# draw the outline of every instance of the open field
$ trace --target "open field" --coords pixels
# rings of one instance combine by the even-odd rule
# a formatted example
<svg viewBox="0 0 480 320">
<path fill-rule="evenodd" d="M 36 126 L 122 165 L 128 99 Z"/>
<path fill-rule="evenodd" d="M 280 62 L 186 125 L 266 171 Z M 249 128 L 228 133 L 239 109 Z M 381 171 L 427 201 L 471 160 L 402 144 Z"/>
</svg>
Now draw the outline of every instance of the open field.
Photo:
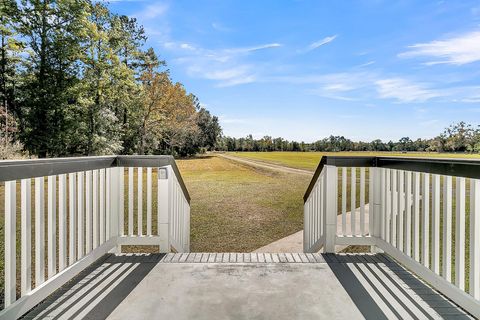
<svg viewBox="0 0 480 320">
<path fill-rule="evenodd" d="M 222 252 L 248 252 L 303 229 L 303 203 L 302 196 L 310 180 L 309 176 L 281 173 L 268 170 L 255 169 L 222 158 L 206 156 L 189 160 L 181 160 L 177 161 L 181 172 L 192 198 L 191 205 L 191 251 Z"/>
<path fill-rule="evenodd" d="M 441 153 L 427 153 L 423 152 L 413 153 L 372 152 L 287 152 L 228 152 L 229 155 L 261 161 L 269 162 L 290 167 L 310 170 L 314 171 L 319 162 L 321 157 L 325 155 L 338 156 L 392 156 L 415 157 L 425 157 L 448 158 L 469 158 L 480 159 L 480 154 L 463 154 Z"/>
</svg>

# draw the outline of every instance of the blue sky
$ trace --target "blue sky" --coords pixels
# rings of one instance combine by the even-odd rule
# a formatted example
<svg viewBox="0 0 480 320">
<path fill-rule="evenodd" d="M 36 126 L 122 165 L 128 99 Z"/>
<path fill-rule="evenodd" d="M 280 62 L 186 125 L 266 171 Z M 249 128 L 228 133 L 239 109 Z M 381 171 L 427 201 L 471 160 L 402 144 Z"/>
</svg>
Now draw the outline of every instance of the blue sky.
<svg viewBox="0 0 480 320">
<path fill-rule="evenodd" d="M 252 1 L 207 1 L 119 1 L 110 2 L 111 11 L 136 17 L 145 26 L 149 39 L 147 45 L 153 47 L 167 62 L 174 80 L 182 82 L 213 113 L 219 116 L 225 135 L 240 137 L 250 133 L 257 137 L 267 135 L 311 142 L 329 135 L 343 135 L 355 140 L 398 139 L 405 136 L 427 138 L 435 136 L 451 123 L 463 120 L 476 125 L 480 123 L 480 1 L 395 1 L 391 0 L 349 1 Z"/>
</svg>

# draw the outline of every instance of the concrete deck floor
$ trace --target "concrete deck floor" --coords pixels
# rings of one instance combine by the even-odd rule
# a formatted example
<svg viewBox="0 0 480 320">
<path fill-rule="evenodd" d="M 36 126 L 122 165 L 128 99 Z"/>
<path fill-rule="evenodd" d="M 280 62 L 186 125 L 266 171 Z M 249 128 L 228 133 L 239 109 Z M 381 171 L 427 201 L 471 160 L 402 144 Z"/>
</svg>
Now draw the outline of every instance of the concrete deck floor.
<svg viewBox="0 0 480 320">
<path fill-rule="evenodd" d="M 383 254 L 331 255 L 309 254 L 219 253 L 208 254 L 192 253 L 188 254 L 149 255 L 107 255 L 89 268 L 26 315 L 25 319 L 207 319 L 426 319 L 471 319 L 462 310 L 426 285 L 399 265 Z"/>
</svg>

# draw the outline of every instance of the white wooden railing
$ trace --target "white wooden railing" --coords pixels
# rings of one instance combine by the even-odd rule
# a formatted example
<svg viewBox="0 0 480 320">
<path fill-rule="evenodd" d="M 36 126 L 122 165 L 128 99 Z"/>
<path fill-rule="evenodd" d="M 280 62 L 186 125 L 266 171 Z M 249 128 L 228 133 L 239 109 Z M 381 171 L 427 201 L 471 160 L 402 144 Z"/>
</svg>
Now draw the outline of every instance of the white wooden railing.
<svg viewBox="0 0 480 320">
<path fill-rule="evenodd" d="M 467 160 L 394 158 L 376 157 L 323 157 L 304 198 L 304 252 L 315 252 L 322 249 L 326 252 L 335 252 L 335 245 L 368 245 L 387 253 L 476 317 L 480 316 L 480 162 Z"/>
<path fill-rule="evenodd" d="M 3 181 L 4 215 L 5 256 L 4 261 L 4 309 L 0 313 L 0 318 L 11 319 L 17 318 L 37 304 L 101 256 L 109 252 L 117 252 L 122 245 L 157 245 L 161 252 L 188 252 L 190 232 L 190 198 L 172 156 L 118 156 L 31 160 L 21 161 L 0 161 L 0 180 Z"/>
</svg>

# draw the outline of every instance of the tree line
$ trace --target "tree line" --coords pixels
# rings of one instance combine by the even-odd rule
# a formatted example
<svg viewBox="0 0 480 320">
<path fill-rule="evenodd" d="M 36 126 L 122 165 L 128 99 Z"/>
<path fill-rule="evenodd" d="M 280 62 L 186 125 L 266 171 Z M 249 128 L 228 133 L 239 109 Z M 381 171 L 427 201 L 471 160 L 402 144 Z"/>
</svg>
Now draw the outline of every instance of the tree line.
<svg viewBox="0 0 480 320">
<path fill-rule="evenodd" d="M 218 118 L 200 106 L 198 98 L 179 83 L 172 80 L 166 64 L 152 48 L 145 48 L 147 37 L 144 29 L 134 18 L 110 12 L 107 6 L 93 0 L 0 0 L 0 109 L 2 138 L 0 152 L 4 158 L 13 152 L 23 152 L 40 157 L 53 157 L 75 155 L 132 154 L 171 154 L 184 156 L 194 154 L 200 150 L 214 148 L 221 133 Z"/>
<path fill-rule="evenodd" d="M 281 138 L 274 138 L 267 136 L 260 139 L 253 139 L 252 135 L 249 135 L 245 138 L 222 137 L 217 146 L 217 150 L 228 151 L 316 151 L 329 152 L 352 151 L 385 151 L 408 152 L 457 152 L 480 153 L 480 129 L 464 122 L 459 122 L 448 127 L 442 133 L 435 137 L 430 139 L 419 139 L 413 140 L 408 137 L 404 137 L 396 141 L 391 141 L 385 142 L 379 139 L 368 142 L 356 142 L 342 136 L 332 136 L 310 143 L 291 141 Z"/>
</svg>

